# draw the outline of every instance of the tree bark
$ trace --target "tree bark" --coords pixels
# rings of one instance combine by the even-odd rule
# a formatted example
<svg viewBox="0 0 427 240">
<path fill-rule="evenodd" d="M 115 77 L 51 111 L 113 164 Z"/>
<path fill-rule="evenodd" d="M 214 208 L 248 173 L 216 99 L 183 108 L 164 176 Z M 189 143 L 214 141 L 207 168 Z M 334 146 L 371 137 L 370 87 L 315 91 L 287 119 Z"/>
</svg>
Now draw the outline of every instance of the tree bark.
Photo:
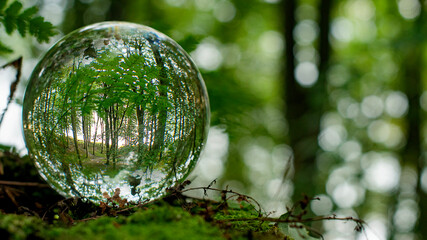
<svg viewBox="0 0 427 240">
<path fill-rule="evenodd" d="M 159 108 L 159 112 L 157 120 L 157 126 L 155 132 L 155 137 L 153 147 L 154 152 L 156 155 L 159 154 L 159 161 L 163 150 L 164 142 L 165 130 L 166 128 L 167 114 L 168 109 L 166 104 L 168 100 L 167 97 L 168 86 L 167 71 L 156 42 L 158 40 L 154 39 L 149 34 L 146 38 L 148 41 L 153 52 L 155 58 L 156 64 L 160 69 L 159 77 L 159 100 L 157 104 Z"/>
<path fill-rule="evenodd" d="M 77 124 L 77 116 L 76 111 L 73 106 L 71 109 L 71 120 L 73 135 L 73 139 L 75 147 L 75 151 L 78 159 L 79 165 L 82 165 L 81 161 L 81 157 L 80 157 L 78 145 L 77 132 L 78 131 Z"/>
<path fill-rule="evenodd" d="M 293 36 L 293 32 L 296 25 L 295 14 L 297 5 L 295 0 L 290 0 L 286 1 L 282 1 L 282 7 L 284 18 L 284 32 L 286 44 L 285 57 L 284 86 L 285 84 L 284 99 L 286 106 L 285 112 L 289 126 L 289 144 L 293 150 L 295 171 L 294 182 L 295 186 L 302 192 L 311 196 L 315 194 L 314 179 L 316 171 L 315 159 L 319 149 L 318 142 L 318 138 L 320 131 L 320 121 L 325 106 L 326 92 L 324 76 L 329 60 L 330 45 L 328 40 L 331 4 L 331 0 L 320 1 L 320 21 L 319 19 L 320 26 L 319 53 L 320 57 L 318 81 L 311 87 L 305 88 L 298 84 L 294 76 L 295 68 L 295 59 L 294 52 L 296 44 Z"/>
<path fill-rule="evenodd" d="M 421 134 L 422 128 L 422 122 L 420 100 L 423 90 L 422 83 L 423 79 L 422 74 L 425 64 L 423 60 L 424 46 L 423 39 L 418 35 L 414 34 L 425 27 L 424 21 L 425 15 L 421 9 L 421 13 L 416 21 L 412 23 L 411 35 L 409 43 L 407 38 L 403 39 L 407 45 L 406 46 L 405 51 L 402 55 L 404 56 L 402 68 L 403 73 L 401 77 L 402 88 L 408 99 L 408 104 L 409 108 L 406 116 L 407 130 L 407 142 L 401 154 L 402 158 L 401 166 L 416 169 L 418 177 L 418 183 L 416 188 L 418 199 L 413 199 L 418 201 L 419 205 L 419 214 L 418 223 L 414 231 L 420 235 L 418 236 L 427 236 L 427 194 L 421 189 L 421 175 L 425 166 L 424 161 L 425 160 L 422 156 L 423 151 L 422 146 L 422 138 Z M 401 201 L 407 197 L 411 198 L 411 196 L 401 196 L 400 197 Z"/>
</svg>

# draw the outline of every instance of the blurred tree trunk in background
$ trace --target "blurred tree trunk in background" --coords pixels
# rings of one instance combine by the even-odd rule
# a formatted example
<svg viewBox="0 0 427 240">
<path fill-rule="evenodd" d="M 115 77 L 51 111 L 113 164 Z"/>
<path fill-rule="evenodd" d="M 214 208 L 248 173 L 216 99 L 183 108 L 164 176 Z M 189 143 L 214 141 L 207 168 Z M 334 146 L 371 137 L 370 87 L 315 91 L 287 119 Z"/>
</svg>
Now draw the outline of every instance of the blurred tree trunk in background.
<svg viewBox="0 0 427 240">
<path fill-rule="evenodd" d="M 301 192 L 310 196 L 314 196 L 318 192 L 316 189 L 322 190 L 323 186 L 315 184 L 316 165 L 315 163 L 316 155 L 319 151 L 318 138 L 320 131 L 320 120 L 327 104 L 326 84 L 325 77 L 329 59 L 330 51 L 330 46 L 328 38 L 329 34 L 330 14 L 332 2 L 329 0 L 320 1 L 319 10 L 320 17 L 319 22 L 319 26 L 320 30 L 318 46 L 319 58 L 319 77 L 316 83 L 311 87 L 303 87 L 297 83 L 294 73 L 295 71 L 295 58 L 294 54 L 296 45 L 293 34 L 296 24 L 295 14 L 297 6 L 295 0 L 282 1 L 282 7 L 284 19 L 284 32 L 286 44 L 284 79 L 285 85 L 284 98 L 286 106 L 286 115 L 289 125 L 289 143 L 293 151 L 295 172 L 294 181 L 297 192 Z M 295 196 L 296 200 L 302 196 Z"/>
<path fill-rule="evenodd" d="M 418 227 L 414 230 L 421 236 L 427 236 L 427 195 L 422 191 L 420 178 L 424 165 L 424 158 L 422 152 L 422 138 L 421 133 L 422 125 L 420 99 L 423 91 L 422 80 L 422 72 L 424 68 L 423 53 L 424 55 L 424 31 L 419 32 L 424 26 L 424 13 L 421 9 L 421 14 L 415 22 L 408 24 L 412 24 L 410 29 L 411 33 L 409 39 L 404 39 L 404 51 L 402 55 L 404 58 L 402 62 L 402 89 L 408 98 L 409 109 L 406 116 L 407 130 L 407 142 L 401 154 L 402 158 L 402 168 L 406 166 L 417 170 L 418 182 L 416 188 L 418 199 L 415 198 L 419 205 L 419 212 Z M 396 200 L 401 201 L 411 196 L 405 196 L 401 191 Z"/>
<path fill-rule="evenodd" d="M 116 0 L 115 1 L 111 1 L 111 4 L 109 9 L 106 15 L 106 20 L 111 21 L 124 21 L 126 15 L 125 10 L 124 8 L 128 5 L 129 5 L 127 1 L 125 0 L 118 1 Z"/>
<path fill-rule="evenodd" d="M 68 4 L 72 4 L 74 5 L 70 8 L 69 8 L 65 15 L 66 20 L 62 22 L 62 24 L 61 28 L 64 32 L 66 34 L 72 31 L 85 25 L 84 20 L 84 14 L 86 10 L 88 5 L 76 0 L 77 1 L 72 1 L 68 2 Z"/>
</svg>

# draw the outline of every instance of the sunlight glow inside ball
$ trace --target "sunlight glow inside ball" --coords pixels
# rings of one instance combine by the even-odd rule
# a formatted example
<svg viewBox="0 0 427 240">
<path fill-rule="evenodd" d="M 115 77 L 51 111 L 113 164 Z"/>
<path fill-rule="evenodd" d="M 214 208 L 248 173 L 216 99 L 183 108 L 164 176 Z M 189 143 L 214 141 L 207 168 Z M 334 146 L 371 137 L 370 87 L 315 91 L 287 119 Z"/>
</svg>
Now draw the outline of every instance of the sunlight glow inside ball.
<svg viewBox="0 0 427 240">
<path fill-rule="evenodd" d="M 165 195 L 166 189 L 184 180 L 194 167 L 206 141 L 209 123 L 209 103 L 206 89 L 202 78 L 197 68 L 186 52 L 174 41 L 160 32 L 142 25 L 122 22 L 103 22 L 79 29 L 67 35 L 54 45 L 40 61 L 32 73 L 25 95 L 23 107 L 23 128 L 27 147 L 41 176 L 56 190 L 65 197 L 83 197 L 98 203 L 106 200 L 102 195 L 106 191 L 111 197 L 116 189 L 120 188 L 120 197 L 135 202 L 157 198 Z"/>
</svg>

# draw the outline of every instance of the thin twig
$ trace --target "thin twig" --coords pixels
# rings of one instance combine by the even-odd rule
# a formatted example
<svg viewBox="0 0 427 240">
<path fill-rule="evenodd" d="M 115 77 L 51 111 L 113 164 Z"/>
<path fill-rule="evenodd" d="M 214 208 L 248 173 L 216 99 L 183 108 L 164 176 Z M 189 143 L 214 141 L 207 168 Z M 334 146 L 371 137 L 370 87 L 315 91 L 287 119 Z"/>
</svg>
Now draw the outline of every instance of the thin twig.
<svg viewBox="0 0 427 240">
<path fill-rule="evenodd" d="M 47 184 L 32 182 L 26 182 L 8 181 L 0 180 L 0 185 L 18 186 L 36 187 L 40 187 L 44 188 L 45 187 L 49 187 L 49 185 Z"/>
<path fill-rule="evenodd" d="M 195 187 L 182 190 L 180 193 L 183 193 L 189 191 L 200 190 L 204 190 L 205 192 L 208 190 L 215 191 L 223 193 L 228 193 L 235 194 L 232 196 L 243 196 L 248 199 L 249 199 L 255 203 L 257 205 L 258 209 L 257 211 L 260 213 L 262 213 L 262 208 L 260 204 L 252 197 L 247 195 L 236 192 L 232 190 L 224 190 L 215 188 L 211 188 L 210 186 L 206 187 Z M 229 199 L 228 197 L 227 201 Z"/>
<path fill-rule="evenodd" d="M 301 223 L 312 222 L 328 220 L 350 221 L 354 222 L 358 224 L 364 224 L 366 223 L 362 220 L 357 218 L 351 217 L 346 217 L 326 216 L 320 216 L 316 217 L 299 219 L 290 219 L 292 218 L 283 219 L 267 217 L 245 218 L 240 218 L 226 219 L 216 220 L 219 222 L 224 222 L 245 221 L 265 221 L 269 222 L 286 223 Z"/>
<path fill-rule="evenodd" d="M 9 96 L 8 97 L 8 101 L 6 106 L 0 116 L 0 127 L 6 112 L 13 98 L 13 96 L 17 88 L 17 86 L 19 82 L 21 74 L 22 61 L 22 57 L 19 57 L 19 58 L 0 67 L 2 69 L 6 68 L 10 66 L 14 67 L 15 68 L 17 72 L 16 73 L 15 80 L 11 83 Z"/>
</svg>

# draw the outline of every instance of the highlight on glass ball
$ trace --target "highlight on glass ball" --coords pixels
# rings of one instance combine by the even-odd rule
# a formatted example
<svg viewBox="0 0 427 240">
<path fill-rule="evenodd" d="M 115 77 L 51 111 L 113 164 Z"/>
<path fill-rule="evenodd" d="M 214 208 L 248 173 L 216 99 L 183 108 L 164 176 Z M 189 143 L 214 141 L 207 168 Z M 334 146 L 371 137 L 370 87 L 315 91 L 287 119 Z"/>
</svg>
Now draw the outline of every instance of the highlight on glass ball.
<svg viewBox="0 0 427 240">
<path fill-rule="evenodd" d="M 153 29 L 142 25 L 122 22 L 105 22 L 88 26 L 70 33 L 52 47 L 38 64 L 33 72 L 25 94 L 23 109 L 24 134 L 29 154 L 34 160 L 39 173 L 52 187 L 65 197 L 82 197 L 96 202 L 105 201 L 103 194 L 113 195 L 116 189 L 120 189 L 120 197 L 135 202 L 158 198 L 166 194 L 166 189 L 184 180 L 194 167 L 206 141 L 209 122 L 209 104 L 205 85 L 197 68 L 186 52 L 172 39 Z"/>
</svg>

